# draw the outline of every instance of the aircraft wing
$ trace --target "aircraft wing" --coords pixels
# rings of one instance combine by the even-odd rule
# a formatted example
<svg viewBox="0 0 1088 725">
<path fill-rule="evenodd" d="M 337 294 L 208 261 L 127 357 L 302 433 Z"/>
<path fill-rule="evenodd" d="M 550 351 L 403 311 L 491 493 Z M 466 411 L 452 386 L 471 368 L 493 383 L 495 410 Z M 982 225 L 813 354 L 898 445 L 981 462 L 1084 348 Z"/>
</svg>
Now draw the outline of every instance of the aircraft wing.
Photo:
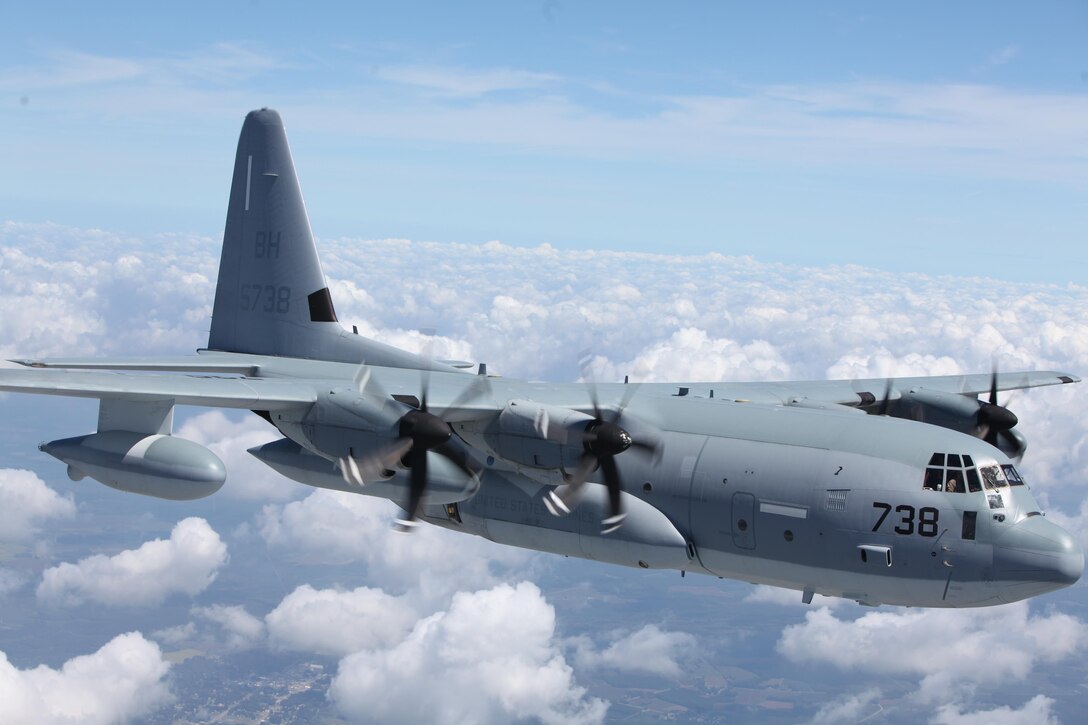
<svg viewBox="0 0 1088 725">
<path fill-rule="evenodd" d="M 0 391 L 135 401 L 172 399 L 176 404 L 258 410 L 280 410 L 312 404 L 316 399 L 317 386 L 306 381 L 176 374 L 138 374 L 82 370 L 36 369 L 0 369 Z"/>
<path fill-rule="evenodd" d="M 894 400 L 904 392 L 922 388 L 927 390 L 966 395 L 981 395 L 989 393 L 993 379 L 991 374 L 970 374 L 966 375 L 815 381 L 763 384 L 787 394 L 784 398 L 804 398 L 852 406 L 867 405 L 882 400 L 887 391 Z M 1081 382 L 1080 378 L 1066 373 L 1050 371 L 1029 371 L 1024 372 L 998 373 L 996 387 L 998 391 L 1005 391 Z"/>
</svg>

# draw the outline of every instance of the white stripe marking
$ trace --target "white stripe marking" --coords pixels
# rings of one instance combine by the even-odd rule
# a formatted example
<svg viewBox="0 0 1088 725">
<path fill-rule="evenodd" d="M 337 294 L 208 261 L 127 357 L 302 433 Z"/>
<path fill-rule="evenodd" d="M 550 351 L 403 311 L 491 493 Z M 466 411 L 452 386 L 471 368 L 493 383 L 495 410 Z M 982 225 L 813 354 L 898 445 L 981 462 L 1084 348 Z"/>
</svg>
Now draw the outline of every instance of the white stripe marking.
<svg viewBox="0 0 1088 725">
<path fill-rule="evenodd" d="M 250 190 L 251 182 L 252 160 L 252 155 L 248 155 L 247 160 L 247 175 L 246 184 L 245 207 L 245 211 L 248 211 L 250 206 Z"/>
<path fill-rule="evenodd" d="M 760 504 L 760 512 L 774 514 L 803 519 L 807 519 L 807 508 L 762 502 Z"/>
</svg>

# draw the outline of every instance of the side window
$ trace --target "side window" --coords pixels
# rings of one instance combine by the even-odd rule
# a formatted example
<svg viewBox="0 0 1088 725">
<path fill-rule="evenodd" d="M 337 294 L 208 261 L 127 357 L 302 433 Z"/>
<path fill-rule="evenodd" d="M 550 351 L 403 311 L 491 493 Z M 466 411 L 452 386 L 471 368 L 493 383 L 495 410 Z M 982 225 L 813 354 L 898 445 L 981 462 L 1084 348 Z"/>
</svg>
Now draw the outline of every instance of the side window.
<svg viewBox="0 0 1088 725">
<path fill-rule="evenodd" d="M 1010 486 L 1021 486 L 1025 484 L 1015 467 L 1011 465 L 1002 465 L 1002 469 Z"/>
<path fill-rule="evenodd" d="M 927 468 L 925 477 L 924 486 L 925 489 L 937 491 L 943 490 L 943 468 Z"/>
<path fill-rule="evenodd" d="M 1007 482 L 1003 472 L 997 465 L 992 466 L 986 466 L 980 469 L 983 483 L 986 489 L 995 489 L 1007 486 Z"/>
<path fill-rule="evenodd" d="M 964 511 L 963 515 L 961 531 L 961 538 L 965 540 L 974 540 L 976 536 L 977 520 L 977 511 Z"/>
</svg>

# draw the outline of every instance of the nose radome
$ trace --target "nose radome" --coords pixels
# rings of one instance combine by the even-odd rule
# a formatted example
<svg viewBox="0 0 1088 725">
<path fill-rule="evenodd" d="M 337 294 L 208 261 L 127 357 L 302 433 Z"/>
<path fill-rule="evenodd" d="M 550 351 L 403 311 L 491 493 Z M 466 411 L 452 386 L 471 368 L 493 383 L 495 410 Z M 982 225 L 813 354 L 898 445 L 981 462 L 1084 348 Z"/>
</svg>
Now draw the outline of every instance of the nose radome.
<svg viewBox="0 0 1088 725">
<path fill-rule="evenodd" d="M 1033 516 L 1016 523 L 996 540 L 994 550 L 994 565 L 995 575 L 1002 580 L 1049 582 L 1057 584 L 1057 588 L 1075 583 L 1082 576 L 1084 567 L 1084 554 L 1080 545 L 1070 533 L 1041 516 Z"/>
</svg>

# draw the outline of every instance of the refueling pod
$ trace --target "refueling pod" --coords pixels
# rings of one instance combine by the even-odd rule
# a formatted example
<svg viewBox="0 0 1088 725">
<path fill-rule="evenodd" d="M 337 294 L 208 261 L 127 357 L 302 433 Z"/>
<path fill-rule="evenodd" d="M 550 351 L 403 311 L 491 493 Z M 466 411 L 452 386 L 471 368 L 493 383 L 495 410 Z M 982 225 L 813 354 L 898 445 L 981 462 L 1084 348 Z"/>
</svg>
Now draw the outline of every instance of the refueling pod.
<svg viewBox="0 0 1088 725">
<path fill-rule="evenodd" d="M 165 435 L 112 430 L 40 444 L 39 449 L 68 464 L 68 476 L 74 480 L 89 477 L 115 489 L 171 500 L 193 500 L 211 495 L 222 487 L 226 476 L 224 464 L 212 451 L 194 442 Z"/>
</svg>

